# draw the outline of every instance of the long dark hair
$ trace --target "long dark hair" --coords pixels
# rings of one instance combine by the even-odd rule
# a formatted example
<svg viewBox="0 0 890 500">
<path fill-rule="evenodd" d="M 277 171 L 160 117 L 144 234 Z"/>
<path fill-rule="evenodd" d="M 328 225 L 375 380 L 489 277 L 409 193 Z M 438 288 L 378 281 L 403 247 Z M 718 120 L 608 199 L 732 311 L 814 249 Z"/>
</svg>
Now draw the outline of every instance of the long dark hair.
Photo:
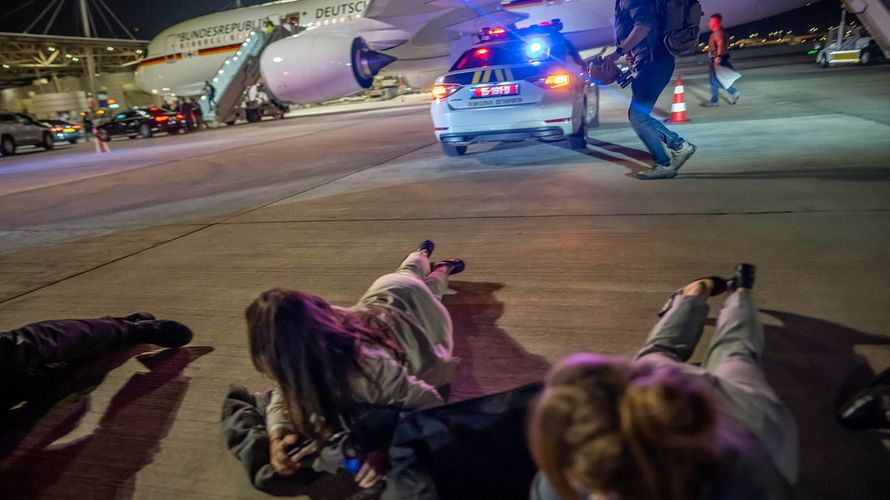
<svg viewBox="0 0 890 500">
<path fill-rule="evenodd" d="M 384 328 L 369 314 L 336 310 L 322 298 L 293 290 L 274 288 L 262 293 L 246 310 L 251 358 L 257 370 L 275 379 L 279 385 L 294 423 L 301 434 L 323 440 L 338 430 L 355 410 L 356 404 L 349 382 L 350 375 L 365 375 L 359 362 L 361 343 L 367 343 L 386 347 L 399 358 L 403 353 L 402 349 L 385 335 Z"/>
</svg>

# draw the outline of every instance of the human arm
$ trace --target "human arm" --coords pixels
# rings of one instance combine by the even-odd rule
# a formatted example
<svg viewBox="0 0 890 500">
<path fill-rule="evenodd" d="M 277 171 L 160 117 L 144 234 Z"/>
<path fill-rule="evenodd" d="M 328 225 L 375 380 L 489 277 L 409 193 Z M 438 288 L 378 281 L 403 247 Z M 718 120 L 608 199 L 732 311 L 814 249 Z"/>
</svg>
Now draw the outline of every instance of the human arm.
<svg viewBox="0 0 890 500">
<path fill-rule="evenodd" d="M 315 442 L 301 449 L 295 456 L 288 456 L 288 447 L 300 443 L 300 437 L 293 424 L 284 398 L 278 387 L 273 390 L 266 412 L 266 423 L 270 445 L 270 462 L 276 472 L 282 475 L 291 475 L 300 469 L 300 461 L 308 455 L 318 450 Z"/>
<path fill-rule="evenodd" d="M 406 410 L 422 409 L 442 405 L 444 401 L 436 388 L 412 374 L 403 366 L 390 357 L 377 353 L 364 356 L 361 362 L 364 373 L 353 380 L 353 386 L 357 398 L 363 402 L 384 405 L 397 405 Z"/>
</svg>

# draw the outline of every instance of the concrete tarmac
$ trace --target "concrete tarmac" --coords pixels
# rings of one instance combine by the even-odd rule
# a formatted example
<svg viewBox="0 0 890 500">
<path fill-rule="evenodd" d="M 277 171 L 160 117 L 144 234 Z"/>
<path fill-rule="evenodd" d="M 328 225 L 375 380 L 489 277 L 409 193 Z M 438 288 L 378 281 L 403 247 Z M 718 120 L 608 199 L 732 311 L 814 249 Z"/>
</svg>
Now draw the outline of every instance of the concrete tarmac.
<svg viewBox="0 0 890 500">
<path fill-rule="evenodd" d="M 179 136 L 113 141 L 111 154 L 99 155 L 88 144 L 0 159 L 0 330 L 44 319 L 117 315 L 142 310 L 188 323 L 197 334 L 189 351 L 118 359 L 92 392 L 63 399 L 35 422 L 24 423 L 0 436 L 0 485 L 11 498 L 261 498 L 223 442 L 218 424 L 223 396 L 231 382 L 261 390 L 270 386 L 249 362 L 243 310 L 259 292 L 276 284 L 304 290 L 345 305 L 352 304 L 376 276 L 392 270 L 402 256 L 424 237 L 437 241 L 436 257 L 463 257 L 468 270 L 454 279 L 446 303 L 455 320 L 457 353 L 462 359 L 451 400 L 485 394 L 539 379 L 553 361 L 580 350 L 631 355 L 641 345 L 668 293 L 699 276 L 730 273 L 738 261 L 758 265 L 757 290 L 770 348 L 765 363 L 770 381 L 791 406 L 799 422 L 802 446 L 801 499 L 882 499 L 890 489 L 888 435 L 842 429 L 832 411 L 843 390 L 890 366 L 890 269 L 885 262 L 890 239 L 890 66 L 820 69 L 813 63 L 782 64 L 756 60 L 740 62 L 742 99 L 738 106 L 697 107 L 707 94 L 707 74 L 683 68 L 691 123 L 671 127 L 700 147 L 697 154 L 672 181 L 639 181 L 634 174 L 645 167 L 643 146 L 626 123 L 627 90 L 603 89 L 602 126 L 590 132 L 591 146 L 584 153 L 535 142 L 476 146 L 463 158 L 445 158 L 434 140 L 427 108 L 410 102 L 405 107 L 293 118 Z M 659 109 L 670 110 L 671 88 L 659 100 Z"/>
</svg>

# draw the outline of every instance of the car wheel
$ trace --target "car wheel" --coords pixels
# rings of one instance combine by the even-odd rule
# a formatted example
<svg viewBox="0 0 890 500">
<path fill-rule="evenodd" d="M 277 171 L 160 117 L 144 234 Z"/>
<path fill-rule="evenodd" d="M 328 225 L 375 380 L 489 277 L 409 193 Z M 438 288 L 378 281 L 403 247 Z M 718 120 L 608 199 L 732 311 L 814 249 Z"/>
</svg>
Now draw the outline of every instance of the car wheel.
<svg viewBox="0 0 890 500">
<path fill-rule="evenodd" d="M 231 120 L 224 123 L 228 126 L 232 126 L 236 123 L 235 120 Z"/>
<path fill-rule="evenodd" d="M 148 138 L 152 137 L 153 134 L 150 127 L 146 124 L 142 124 L 139 129 L 139 135 L 143 138 Z"/>
<path fill-rule="evenodd" d="M 866 66 L 871 64 L 873 60 L 872 53 L 869 46 L 860 52 L 860 64 Z"/>
<path fill-rule="evenodd" d="M 447 156 L 452 157 L 457 157 L 465 155 L 467 150 L 467 146 L 456 146 L 444 143 L 441 143 L 442 150 Z"/>
<path fill-rule="evenodd" d="M 78 139 L 70 139 L 68 142 L 73 145 L 76 145 L 78 143 Z"/>
<path fill-rule="evenodd" d="M 16 146 L 14 140 L 9 136 L 3 136 L 0 140 L 0 155 L 6 156 L 10 156 L 14 155 L 16 150 Z"/>
<path fill-rule="evenodd" d="M 600 105 L 599 107 L 600 99 L 600 88 L 596 84 L 593 99 L 587 98 L 586 115 L 586 126 L 588 131 L 593 128 L 598 128 L 600 125 L 599 115 Z"/>
<path fill-rule="evenodd" d="M 43 135 L 43 139 L 40 146 L 47 150 L 52 150 L 54 147 L 54 140 L 52 134 L 46 131 Z"/>
<path fill-rule="evenodd" d="M 130 139 L 134 139 L 138 137 L 138 135 L 129 135 L 128 138 Z"/>
<path fill-rule="evenodd" d="M 826 55 L 822 55 L 819 60 L 819 64 L 821 67 L 826 69 L 830 67 L 830 65 L 828 59 Z"/>
</svg>

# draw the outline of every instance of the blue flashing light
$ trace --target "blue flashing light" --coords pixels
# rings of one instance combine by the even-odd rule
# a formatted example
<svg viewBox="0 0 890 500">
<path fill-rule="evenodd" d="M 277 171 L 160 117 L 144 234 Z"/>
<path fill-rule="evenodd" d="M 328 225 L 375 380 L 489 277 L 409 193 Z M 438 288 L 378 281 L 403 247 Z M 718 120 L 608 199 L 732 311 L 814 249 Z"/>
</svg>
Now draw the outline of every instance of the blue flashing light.
<svg viewBox="0 0 890 500">
<path fill-rule="evenodd" d="M 548 43 L 544 39 L 538 38 L 532 38 L 527 41 L 525 49 L 526 55 L 529 59 L 540 59 L 546 56 L 549 48 Z"/>
</svg>

